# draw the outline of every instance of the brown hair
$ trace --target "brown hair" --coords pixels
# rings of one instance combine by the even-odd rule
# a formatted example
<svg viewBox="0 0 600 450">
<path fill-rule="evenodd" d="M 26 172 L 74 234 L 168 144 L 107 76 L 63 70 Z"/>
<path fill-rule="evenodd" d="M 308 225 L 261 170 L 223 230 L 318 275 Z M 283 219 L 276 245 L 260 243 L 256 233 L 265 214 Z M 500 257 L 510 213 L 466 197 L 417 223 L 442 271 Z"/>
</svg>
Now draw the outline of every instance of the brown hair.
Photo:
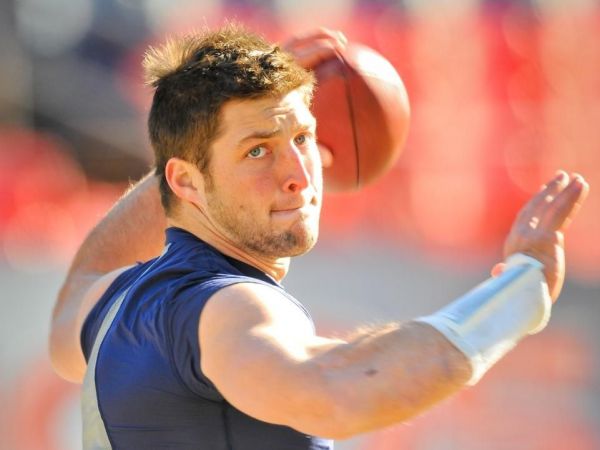
<svg viewBox="0 0 600 450">
<path fill-rule="evenodd" d="M 236 24 L 228 24 L 217 30 L 191 34 L 175 39 L 170 39 L 160 48 L 150 47 L 146 53 L 143 64 L 147 83 L 155 88 L 148 124 L 150 140 L 155 153 L 156 175 L 160 177 L 161 201 L 168 214 L 172 205 L 173 194 L 165 179 L 165 165 L 170 158 L 177 157 L 196 164 L 203 173 L 207 173 L 210 155 L 208 149 L 219 133 L 219 113 L 223 104 L 231 99 L 254 98 L 269 95 L 282 95 L 302 86 L 306 86 L 309 98 L 314 84 L 313 75 L 298 65 L 289 54 Z"/>
</svg>

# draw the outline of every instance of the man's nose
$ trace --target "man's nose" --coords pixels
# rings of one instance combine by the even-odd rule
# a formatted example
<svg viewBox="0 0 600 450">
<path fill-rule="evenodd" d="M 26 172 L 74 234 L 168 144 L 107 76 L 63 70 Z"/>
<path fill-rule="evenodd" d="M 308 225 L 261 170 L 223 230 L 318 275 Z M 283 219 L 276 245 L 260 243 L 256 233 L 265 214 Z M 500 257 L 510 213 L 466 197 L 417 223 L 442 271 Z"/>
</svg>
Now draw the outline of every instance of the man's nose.
<svg viewBox="0 0 600 450">
<path fill-rule="evenodd" d="M 301 192 L 309 186 L 311 177 L 309 170 L 309 156 L 303 153 L 296 147 L 292 144 L 287 148 L 282 156 L 282 162 L 283 188 L 285 192 L 294 193 Z"/>
</svg>

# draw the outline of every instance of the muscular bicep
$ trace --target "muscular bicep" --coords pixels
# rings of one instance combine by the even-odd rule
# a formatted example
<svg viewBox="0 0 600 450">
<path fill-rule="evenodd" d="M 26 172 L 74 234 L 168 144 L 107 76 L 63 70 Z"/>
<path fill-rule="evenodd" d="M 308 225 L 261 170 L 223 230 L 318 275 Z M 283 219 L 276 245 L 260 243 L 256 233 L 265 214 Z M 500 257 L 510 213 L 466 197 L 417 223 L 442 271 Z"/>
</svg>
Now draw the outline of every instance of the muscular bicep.
<svg viewBox="0 0 600 450">
<path fill-rule="evenodd" d="M 318 393 L 321 382 L 318 378 L 319 371 L 314 369 L 311 358 L 315 353 L 323 351 L 340 342 L 316 336 L 311 322 L 299 307 L 273 288 L 253 283 L 232 285 L 220 291 L 211 298 L 201 314 L 199 332 L 202 370 L 231 404 L 251 416 L 264 421 L 292 426 L 299 411 L 311 411 L 317 414 L 324 413 L 324 408 L 319 406 L 319 399 L 326 400 Z"/>
<path fill-rule="evenodd" d="M 394 323 L 361 332 L 347 342 L 322 338 L 315 335 L 310 323 L 300 309 L 272 289 L 240 284 L 223 290 L 210 299 L 201 315 L 199 333 L 202 369 L 228 401 L 247 414 L 261 420 L 290 426 L 304 433 L 334 438 L 344 438 L 393 424 L 412 417 L 461 388 L 471 375 L 466 357 L 437 331 L 428 325 L 414 322 Z"/>
</svg>

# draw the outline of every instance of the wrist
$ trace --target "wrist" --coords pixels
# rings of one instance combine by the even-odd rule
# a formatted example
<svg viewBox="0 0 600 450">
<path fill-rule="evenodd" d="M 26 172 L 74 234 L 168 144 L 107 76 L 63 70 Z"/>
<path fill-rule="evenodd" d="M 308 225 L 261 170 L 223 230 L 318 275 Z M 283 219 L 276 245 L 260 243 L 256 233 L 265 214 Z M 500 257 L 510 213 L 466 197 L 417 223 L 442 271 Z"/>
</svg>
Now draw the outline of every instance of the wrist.
<svg viewBox="0 0 600 450">
<path fill-rule="evenodd" d="M 491 366 L 515 346 L 524 336 L 542 331 L 549 319 L 552 304 L 544 276 L 542 272 L 543 266 L 538 260 L 523 254 L 514 254 L 507 259 L 505 269 L 501 275 L 487 280 L 469 292 L 432 315 L 416 319 L 434 327 L 467 356 L 474 371 L 469 384 L 475 384 Z"/>
</svg>

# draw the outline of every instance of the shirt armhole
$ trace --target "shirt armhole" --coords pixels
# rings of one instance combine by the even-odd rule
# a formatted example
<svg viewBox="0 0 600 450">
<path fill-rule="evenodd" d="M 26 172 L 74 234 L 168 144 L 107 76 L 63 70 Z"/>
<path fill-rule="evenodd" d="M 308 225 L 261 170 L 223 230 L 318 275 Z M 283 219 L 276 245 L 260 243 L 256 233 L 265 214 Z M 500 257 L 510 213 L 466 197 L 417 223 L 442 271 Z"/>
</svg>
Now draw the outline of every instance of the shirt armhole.
<svg viewBox="0 0 600 450">
<path fill-rule="evenodd" d="M 180 293 L 175 300 L 169 302 L 169 312 L 165 315 L 167 335 L 169 340 L 166 344 L 174 371 L 182 384 L 193 393 L 206 399 L 221 401 L 223 398 L 210 379 L 201 372 L 201 353 L 198 338 L 198 332 L 200 316 L 205 305 L 217 292 L 226 287 L 241 283 L 251 283 L 264 285 L 272 288 L 283 294 L 290 301 L 299 308 L 308 319 L 314 331 L 314 324 L 308 311 L 292 296 L 276 286 L 263 281 L 243 276 L 231 276 L 210 278 Z"/>
<path fill-rule="evenodd" d="M 125 271 L 117 276 L 94 306 L 85 319 L 80 332 L 80 343 L 86 362 L 88 361 L 91 350 L 104 317 L 123 289 L 126 289 L 130 282 L 137 276 L 139 271 L 143 264 L 139 262 L 137 265 Z"/>
</svg>

